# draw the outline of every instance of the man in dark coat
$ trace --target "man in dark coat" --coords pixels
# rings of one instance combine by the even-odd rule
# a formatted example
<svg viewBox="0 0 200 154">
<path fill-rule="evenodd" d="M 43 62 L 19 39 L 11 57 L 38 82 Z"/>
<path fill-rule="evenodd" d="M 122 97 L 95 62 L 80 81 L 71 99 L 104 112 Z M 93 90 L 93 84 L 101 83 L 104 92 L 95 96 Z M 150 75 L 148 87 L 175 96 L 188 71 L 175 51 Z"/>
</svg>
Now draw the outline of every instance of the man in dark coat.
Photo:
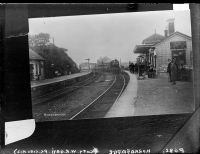
<svg viewBox="0 0 200 154">
<path fill-rule="evenodd" d="M 138 71 L 138 65 L 139 64 L 135 63 L 135 69 L 134 71 L 137 75 Z"/>
<path fill-rule="evenodd" d="M 133 75 L 135 72 L 135 66 L 133 62 L 132 64 L 132 69 Z"/>
<path fill-rule="evenodd" d="M 171 68 L 171 78 L 173 86 L 175 83 L 176 85 L 177 75 L 178 71 L 178 67 L 176 63 L 176 58 L 172 58 L 174 59 L 172 60 L 170 70 Z"/>
<path fill-rule="evenodd" d="M 129 62 L 129 70 L 132 74 L 132 63 Z"/>
<path fill-rule="evenodd" d="M 168 62 L 167 72 L 169 73 L 169 82 L 172 82 L 171 77 L 171 59 L 168 59 L 169 64 Z"/>
</svg>

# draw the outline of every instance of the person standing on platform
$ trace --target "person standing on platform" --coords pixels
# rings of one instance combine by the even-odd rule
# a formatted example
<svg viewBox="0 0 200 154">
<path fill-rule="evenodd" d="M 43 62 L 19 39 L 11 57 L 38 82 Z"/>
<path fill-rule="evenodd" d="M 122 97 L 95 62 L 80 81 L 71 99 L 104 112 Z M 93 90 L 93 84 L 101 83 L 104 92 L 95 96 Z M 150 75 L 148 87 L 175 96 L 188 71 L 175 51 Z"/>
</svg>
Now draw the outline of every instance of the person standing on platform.
<svg viewBox="0 0 200 154">
<path fill-rule="evenodd" d="M 171 59 L 168 59 L 168 63 L 167 72 L 169 75 L 169 82 L 172 82 L 171 77 Z"/>
<path fill-rule="evenodd" d="M 134 71 L 137 75 L 138 71 L 138 65 L 139 64 L 135 63 L 135 69 Z"/>
<path fill-rule="evenodd" d="M 133 62 L 132 65 L 132 71 L 134 75 L 135 71 L 133 70 L 135 70 L 135 66 Z"/>
<path fill-rule="evenodd" d="M 171 71 L 171 80 L 173 85 L 177 84 L 176 83 L 178 70 L 178 67 L 176 63 L 176 58 L 172 58 L 174 59 L 172 60 L 170 69 Z"/>
<path fill-rule="evenodd" d="M 131 74 L 132 72 L 132 63 L 129 62 L 129 70 Z"/>
</svg>

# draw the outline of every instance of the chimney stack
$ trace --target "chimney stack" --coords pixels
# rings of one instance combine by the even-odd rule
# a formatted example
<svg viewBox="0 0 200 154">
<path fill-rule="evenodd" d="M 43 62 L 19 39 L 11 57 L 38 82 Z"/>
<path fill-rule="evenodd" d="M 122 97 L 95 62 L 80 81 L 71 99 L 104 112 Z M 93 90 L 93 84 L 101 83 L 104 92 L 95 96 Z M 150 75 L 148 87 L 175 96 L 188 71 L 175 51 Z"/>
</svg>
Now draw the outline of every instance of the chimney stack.
<svg viewBox="0 0 200 154">
<path fill-rule="evenodd" d="M 168 24 L 168 36 L 175 32 L 174 20 L 176 19 L 172 18 L 167 20 Z"/>
<path fill-rule="evenodd" d="M 164 31 L 164 36 L 167 37 L 168 35 L 168 28 L 166 27 Z"/>
<path fill-rule="evenodd" d="M 164 36 L 167 37 L 168 35 L 168 30 L 166 30 L 168 29 L 164 30 Z"/>
</svg>

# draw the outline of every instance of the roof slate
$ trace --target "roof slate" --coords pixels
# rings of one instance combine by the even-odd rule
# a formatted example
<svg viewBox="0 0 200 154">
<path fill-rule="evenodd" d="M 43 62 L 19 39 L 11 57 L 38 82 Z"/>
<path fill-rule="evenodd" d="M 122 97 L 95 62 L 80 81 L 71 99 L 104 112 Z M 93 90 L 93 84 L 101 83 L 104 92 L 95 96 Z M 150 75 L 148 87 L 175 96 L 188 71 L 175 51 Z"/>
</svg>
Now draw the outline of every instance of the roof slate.
<svg viewBox="0 0 200 154">
<path fill-rule="evenodd" d="M 38 54 L 36 52 L 29 48 L 29 59 L 34 60 L 46 60 Z"/>
<path fill-rule="evenodd" d="M 191 39 L 191 36 L 189 36 L 178 31 L 177 31 L 173 33 L 167 37 L 164 37 L 166 38 L 161 41 L 154 44 L 154 46 L 155 46 L 170 38 L 171 37 L 173 37 L 175 35 L 180 35 L 184 37 L 186 37 L 190 39 Z"/>
<path fill-rule="evenodd" d="M 142 44 L 154 44 L 159 42 L 163 40 L 164 38 L 165 40 L 165 37 L 159 34 L 156 33 L 148 37 L 142 41 Z"/>
</svg>

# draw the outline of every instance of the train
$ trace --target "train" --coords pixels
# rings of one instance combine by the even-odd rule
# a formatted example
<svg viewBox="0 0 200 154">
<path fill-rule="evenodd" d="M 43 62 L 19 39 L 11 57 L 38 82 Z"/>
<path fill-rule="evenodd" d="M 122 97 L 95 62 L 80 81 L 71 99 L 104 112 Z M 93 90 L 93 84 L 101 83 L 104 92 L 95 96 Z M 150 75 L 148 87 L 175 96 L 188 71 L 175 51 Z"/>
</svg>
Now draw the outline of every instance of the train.
<svg viewBox="0 0 200 154">
<path fill-rule="evenodd" d="M 117 74 L 115 73 L 120 73 L 121 71 L 120 64 L 118 60 L 117 59 L 113 59 L 115 60 L 112 60 L 108 63 L 106 63 L 98 64 L 96 68 L 98 69 L 96 70 L 106 71 L 107 72 L 111 72 Z"/>
<path fill-rule="evenodd" d="M 110 68 L 120 68 L 119 61 L 115 59 L 116 60 L 112 60 L 110 63 Z"/>
<path fill-rule="evenodd" d="M 116 73 L 120 73 L 121 71 L 120 64 L 118 60 L 116 58 L 114 61 L 113 59 L 110 63 L 110 67 L 109 68 L 111 72 Z"/>
</svg>

